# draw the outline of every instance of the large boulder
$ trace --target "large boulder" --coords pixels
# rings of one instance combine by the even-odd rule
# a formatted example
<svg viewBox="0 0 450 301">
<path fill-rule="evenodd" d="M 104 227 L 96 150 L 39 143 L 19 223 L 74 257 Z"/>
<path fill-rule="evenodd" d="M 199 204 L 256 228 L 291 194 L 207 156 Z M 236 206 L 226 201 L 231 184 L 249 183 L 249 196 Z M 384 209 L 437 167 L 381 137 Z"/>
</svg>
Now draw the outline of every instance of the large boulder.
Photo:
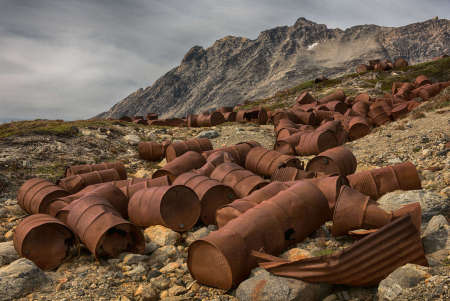
<svg viewBox="0 0 450 301">
<path fill-rule="evenodd" d="M 437 215 L 432 218 L 428 224 L 423 234 L 422 239 L 426 256 L 430 265 L 438 265 L 450 255 L 450 226 L 447 221 L 445 217 L 441 215 Z"/>
<path fill-rule="evenodd" d="M 284 300 L 289 301 L 294 300 L 299 301 L 304 300 L 310 301 L 321 300 L 329 294 L 331 289 L 331 286 L 327 284 L 312 284 L 299 280 L 288 278 L 275 276 L 264 270 L 258 268 L 258 272 L 253 272 L 254 276 L 249 278 L 241 283 L 236 290 L 236 297 L 241 301 L 249 301 L 256 300 L 261 301 Z"/>
<path fill-rule="evenodd" d="M 7 241 L 9 242 L 4 242 L 0 243 L 0 266 L 3 266 L 9 264 L 14 261 L 18 259 L 20 257 L 14 247 L 13 242 L 14 241 Z"/>
<path fill-rule="evenodd" d="M 39 288 L 48 281 L 48 279 L 43 271 L 36 266 L 33 262 L 25 258 L 21 258 L 13 262 L 6 266 L 0 268 L 0 300 L 10 300 L 19 298 L 24 296 Z"/>
</svg>

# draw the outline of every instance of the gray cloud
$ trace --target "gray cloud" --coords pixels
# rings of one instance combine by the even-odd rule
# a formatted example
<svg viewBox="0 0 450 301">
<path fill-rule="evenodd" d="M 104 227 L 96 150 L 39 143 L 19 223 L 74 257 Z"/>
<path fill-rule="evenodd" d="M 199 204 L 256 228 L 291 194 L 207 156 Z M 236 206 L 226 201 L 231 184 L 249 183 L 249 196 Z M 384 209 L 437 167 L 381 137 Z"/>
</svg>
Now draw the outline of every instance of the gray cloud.
<svg viewBox="0 0 450 301">
<path fill-rule="evenodd" d="M 399 26 L 435 17 L 450 18 L 450 3 L 446 0 L 425 1 L 413 0 L 381 1 L 287 0 L 283 1 L 261 0 L 193 0 L 189 1 L 175 0 L 102 0 L 98 1 L 78 0 L 50 0 L 34 1 L 0 0 L 0 119 L 17 118 L 62 118 L 67 120 L 90 117 L 106 109 L 136 89 L 147 86 L 179 63 L 186 51 L 194 45 L 208 47 L 216 40 L 227 35 L 243 36 L 254 39 L 263 30 L 277 26 L 292 25 L 300 16 L 331 27 L 345 28 L 361 24 L 376 24 L 386 26 Z"/>
</svg>

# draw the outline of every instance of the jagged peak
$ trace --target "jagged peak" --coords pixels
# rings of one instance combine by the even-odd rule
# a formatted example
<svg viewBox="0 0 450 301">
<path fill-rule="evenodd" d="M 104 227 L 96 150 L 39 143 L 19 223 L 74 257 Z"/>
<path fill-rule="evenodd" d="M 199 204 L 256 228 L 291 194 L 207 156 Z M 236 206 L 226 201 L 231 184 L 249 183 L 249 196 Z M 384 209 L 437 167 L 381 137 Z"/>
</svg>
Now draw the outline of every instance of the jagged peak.
<svg viewBox="0 0 450 301">
<path fill-rule="evenodd" d="M 301 18 L 298 18 L 294 24 L 294 27 L 303 26 L 319 25 L 317 24 L 319 23 L 316 23 L 303 17 L 299 17 Z"/>
<path fill-rule="evenodd" d="M 193 60 L 198 60 L 202 58 L 205 54 L 206 53 L 205 49 L 201 46 L 195 45 L 186 53 L 181 63 L 188 63 Z"/>
</svg>

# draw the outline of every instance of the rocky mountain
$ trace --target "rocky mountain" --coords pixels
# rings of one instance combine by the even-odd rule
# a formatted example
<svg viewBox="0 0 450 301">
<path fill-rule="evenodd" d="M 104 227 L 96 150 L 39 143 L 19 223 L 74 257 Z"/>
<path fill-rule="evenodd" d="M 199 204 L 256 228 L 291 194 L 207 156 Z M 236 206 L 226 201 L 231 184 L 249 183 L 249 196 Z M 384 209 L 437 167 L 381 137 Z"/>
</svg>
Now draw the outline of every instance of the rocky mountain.
<svg viewBox="0 0 450 301">
<path fill-rule="evenodd" d="M 300 17 L 294 25 L 278 27 L 261 32 L 256 40 L 240 37 L 228 36 L 216 41 L 212 46 L 206 49 L 200 46 L 194 46 L 187 52 L 179 66 L 172 69 L 146 89 L 141 88 L 116 104 L 108 111 L 96 116 L 103 118 L 118 118 L 124 115 L 144 115 L 149 112 L 156 112 L 162 117 L 182 117 L 187 114 L 226 105 L 232 106 L 247 100 L 267 97 L 280 90 L 291 87 L 300 82 L 314 78 L 320 75 L 335 76 L 354 70 L 355 66 L 370 59 L 381 58 L 395 59 L 401 55 L 411 63 L 418 63 L 450 51 L 450 20 L 437 18 L 400 27 L 385 27 L 374 25 L 355 26 L 345 30 L 328 28 L 325 24 L 318 24 Z"/>
</svg>

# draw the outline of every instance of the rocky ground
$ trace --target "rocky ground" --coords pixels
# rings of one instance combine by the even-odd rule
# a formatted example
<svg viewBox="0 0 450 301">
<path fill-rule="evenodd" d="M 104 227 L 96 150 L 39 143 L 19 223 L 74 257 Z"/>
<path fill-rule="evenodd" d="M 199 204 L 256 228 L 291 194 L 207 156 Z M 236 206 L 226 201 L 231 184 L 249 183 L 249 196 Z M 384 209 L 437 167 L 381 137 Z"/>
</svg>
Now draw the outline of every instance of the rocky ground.
<svg viewBox="0 0 450 301">
<path fill-rule="evenodd" d="M 374 130 L 370 135 L 345 145 L 353 150 L 358 162 L 358 170 L 378 167 L 410 160 L 417 166 L 424 190 L 388 193 L 378 201 L 386 209 L 398 208 L 403 204 L 417 201 L 421 202 L 423 214 L 422 235 L 430 267 L 404 266 L 393 273 L 376 287 L 362 288 L 310 284 L 297 280 L 276 277 L 258 268 L 253 271 L 251 277 L 234 290 L 227 292 L 199 285 L 190 275 L 186 263 L 188 246 L 195 240 L 208 234 L 214 227 L 197 227 L 187 233 L 179 234 L 161 226 L 150 227 L 145 230 L 147 242 L 145 255 L 123 254 L 118 258 L 96 260 L 86 249 L 74 250 L 72 258 L 54 271 L 43 272 L 27 259 L 19 259 L 12 245 L 13 228 L 26 215 L 16 203 L 16 191 L 25 180 L 36 176 L 54 180 L 61 177 L 67 165 L 119 160 L 126 164 L 129 176 L 143 177 L 151 175 L 153 171 L 166 162 L 150 163 L 137 158 L 136 145 L 141 140 L 182 140 L 194 137 L 210 137 L 215 148 L 243 141 L 254 140 L 271 149 L 274 139 L 273 126 L 230 123 L 210 128 L 171 128 L 139 126 L 116 122 L 71 124 L 70 130 L 62 134 L 46 132 L 9 135 L 0 140 L 0 300 L 156 300 L 296 300 L 436 300 L 450 300 L 450 227 L 448 223 L 450 216 L 450 108 L 445 106 L 437 109 L 419 110 L 405 118 Z M 282 257 L 293 259 L 328 254 L 351 245 L 354 241 L 347 237 L 332 238 L 327 223 L 307 239 L 284 253 Z M 264 287 L 255 291 L 255 287 L 264 279 Z"/>
</svg>

